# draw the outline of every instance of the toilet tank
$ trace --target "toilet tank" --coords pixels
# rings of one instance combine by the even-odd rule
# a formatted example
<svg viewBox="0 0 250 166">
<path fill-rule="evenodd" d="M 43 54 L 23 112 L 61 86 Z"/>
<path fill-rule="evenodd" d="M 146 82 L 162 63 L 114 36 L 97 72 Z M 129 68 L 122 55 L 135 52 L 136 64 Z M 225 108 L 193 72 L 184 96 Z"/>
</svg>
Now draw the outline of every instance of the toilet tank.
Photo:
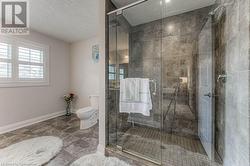
<svg viewBox="0 0 250 166">
<path fill-rule="evenodd" d="M 99 96 L 97 95 L 91 95 L 90 98 L 90 103 L 92 108 L 99 109 Z"/>
</svg>

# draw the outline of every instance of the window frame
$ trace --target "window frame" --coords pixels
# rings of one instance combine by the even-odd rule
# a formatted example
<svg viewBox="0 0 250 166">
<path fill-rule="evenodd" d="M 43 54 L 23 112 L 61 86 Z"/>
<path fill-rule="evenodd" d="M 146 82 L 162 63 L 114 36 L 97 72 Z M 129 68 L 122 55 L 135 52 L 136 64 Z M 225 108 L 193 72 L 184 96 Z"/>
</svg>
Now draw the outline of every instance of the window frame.
<svg viewBox="0 0 250 166">
<path fill-rule="evenodd" d="M 110 64 L 109 67 L 109 78 L 107 78 L 111 81 L 117 80 L 116 79 L 116 70 L 115 65 Z M 110 67 L 111 67 L 115 70 L 114 71 L 110 71 Z M 110 79 L 111 74 L 113 77 L 114 75 L 114 79 Z"/>
<path fill-rule="evenodd" d="M 46 45 L 34 42 L 29 40 L 11 37 L 3 37 L 1 36 L 0 42 L 6 43 L 11 45 L 11 59 L 9 60 L 12 66 L 12 74 L 11 72 L 12 77 L 10 78 L 0 78 L 0 88 L 5 87 L 22 87 L 43 86 L 48 86 L 50 82 L 50 49 L 48 45 Z M 19 55 L 18 51 L 19 47 L 24 47 L 26 48 L 39 50 L 43 51 L 43 74 L 44 78 L 43 79 L 25 78 L 19 78 L 19 64 L 29 64 L 31 65 L 36 63 L 34 63 L 26 62 L 18 60 L 18 55 Z"/>
<path fill-rule="evenodd" d="M 126 79 L 125 78 L 125 69 L 123 68 L 119 68 L 119 80 Z M 121 73 L 121 69 L 123 72 L 124 73 Z M 121 79 L 121 75 L 123 78 Z"/>
<path fill-rule="evenodd" d="M 117 74 L 116 68 L 114 64 L 109 64 L 108 77 L 109 81 L 113 81 L 117 79 L 116 77 L 118 76 L 118 79 L 119 80 L 125 79 L 125 75 L 126 77 L 125 73 L 125 69 L 123 67 L 119 67 L 118 75 Z M 114 79 L 110 79 L 111 74 L 113 77 L 114 75 Z M 110 69 L 111 66 L 114 70 L 112 72 Z M 123 72 L 124 73 L 121 73 L 121 69 Z M 122 75 L 123 78 L 121 78 Z"/>
</svg>

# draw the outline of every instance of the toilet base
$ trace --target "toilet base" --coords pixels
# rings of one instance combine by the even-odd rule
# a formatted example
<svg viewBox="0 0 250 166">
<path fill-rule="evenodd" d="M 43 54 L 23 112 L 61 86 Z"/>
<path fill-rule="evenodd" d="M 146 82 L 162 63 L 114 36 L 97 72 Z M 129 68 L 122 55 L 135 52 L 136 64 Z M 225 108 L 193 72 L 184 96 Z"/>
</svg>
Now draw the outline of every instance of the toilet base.
<svg viewBox="0 0 250 166">
<path fill-rule="evenodd" d="M 81 120 L 80 123 L 80 129 L 82 130 L 83 129 L 87 129 L 95 125 L 95 123 L 96 125 L 98 121 L 98 117 L 97 113 L 94 113 L 89 119 L 85 120 Z"/>
</svg>

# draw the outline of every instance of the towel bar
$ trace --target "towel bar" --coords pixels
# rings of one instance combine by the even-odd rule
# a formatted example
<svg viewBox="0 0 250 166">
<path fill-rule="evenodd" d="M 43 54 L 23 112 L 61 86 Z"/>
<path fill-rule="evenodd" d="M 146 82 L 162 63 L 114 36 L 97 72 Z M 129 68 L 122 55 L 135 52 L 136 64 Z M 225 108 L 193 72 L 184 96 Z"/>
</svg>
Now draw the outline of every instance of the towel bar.
<svg viewBox="0 0 250 166">
<path fill-rule="evenodd" d="M 154 90 L 152 94 L 155 96 L 157 91 L 157 81 L 153 79 L 150 79 L 149 81 L 154 84 Z"/>
</svg>

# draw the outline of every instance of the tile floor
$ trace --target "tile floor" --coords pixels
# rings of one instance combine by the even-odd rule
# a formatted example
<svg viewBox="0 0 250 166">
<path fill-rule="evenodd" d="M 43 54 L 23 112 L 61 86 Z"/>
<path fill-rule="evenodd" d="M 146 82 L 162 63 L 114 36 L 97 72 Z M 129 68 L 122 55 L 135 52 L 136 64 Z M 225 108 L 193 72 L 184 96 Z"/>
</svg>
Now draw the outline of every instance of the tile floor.
<svg viewBox="0 0 250 166">
<path fill-rule="evenodd" d="M 8 146 L 15 143 L 31 138 L 42 136 L 55 136 L 59 137 L 64 141 L 64 145 L 60 153 L 48 163 L 47 162 L 46 166 L 69 166 L 72 162 L 85 155 L 96 152 L 96 150 L 98 143 L 98 124 L 89 129 L 85 130 L 80 130 L 79 127 L 80 123 L 78 119 L 74 114 L 70 117 L 62 116 L 39 123 L 26 127 L 10 132 L 0 135 L 0 149 Z M 187 152 L 180 149 L 175 150 L 179 154 L 167 153 L 163 155 L 167 157 L 162 160 L 164 161 L 163 165 L 170 166 L 189 166 L 193 165 L 198 166 L 217 166 L 217 164 L 209 163 L 206 156 L 198 156 L 194 153 L 186 154 Z M 114 151 L 107 151 L 106 155 L 110 156 L 114 156 L 119 158 L 127 162 L 133 166 L 152 166 L 155 164 L 142 160 L 130 155 L 126 156 L 126 154 L 116 150 Z M 174 147 L 170 147 L 170 152 L 172 152 Z M 141 147 L 139 143 L 137 148 Z M 182 162 L 185 160 L 186 164 Z M 175 158 L 178 156 L 179 159 Z M 139 134 L 137 130 L 137 135 Z M 143 151 L 146 149 L 142 149 Z M 184 154 L 186 155 L 179 155 Z"/>
<path fill-rule="evenodd" d="M 0 148 L 3 148 L 15 143 L 31 138 L 42 136 L 55 136 L 59 137 L 63 140 L 64 144 L 63 148 L 59 154 L 45 166 L 67 166 L 74 161 L 84 155 L 89 154 L 95 152 L 98 144 L 98 125 L 86 130 L 79 130 L 80 122 L 76 116 L 73 115 L 69 117 L 62 116 L 42 122 L 7 133 L 0 135 Z"/>
<path fill-rule="evenodd" d="M 8 146 L 15 143 L 28 139 L 41 136 L 55 136 L 59 137 L 63 140 L 64 144 L 63 148 L 59 154 L 47 164 L 44 166 L 69 166 L 72 162 L 85 155 L 90 154 L 95 152 L 98 144 L 98 124 L 89 129 L 85 130 L 80 130 L 79 128 L 80 122 L 78 118 L 74 115 L 70 117 L 62 116 L 29 126 L 10 132 L 0 135 L 0 149 Z M 132 159 L 128 157 L 123 153 L 117 151 L 112 153 L 107 151 L 107 156 L 117 157 L 127 162 L 133 166 L 146 166 L 148 162 L 132 157 Z M 149 163 L 150 166 L 152 165 Z"/>
</svg>

